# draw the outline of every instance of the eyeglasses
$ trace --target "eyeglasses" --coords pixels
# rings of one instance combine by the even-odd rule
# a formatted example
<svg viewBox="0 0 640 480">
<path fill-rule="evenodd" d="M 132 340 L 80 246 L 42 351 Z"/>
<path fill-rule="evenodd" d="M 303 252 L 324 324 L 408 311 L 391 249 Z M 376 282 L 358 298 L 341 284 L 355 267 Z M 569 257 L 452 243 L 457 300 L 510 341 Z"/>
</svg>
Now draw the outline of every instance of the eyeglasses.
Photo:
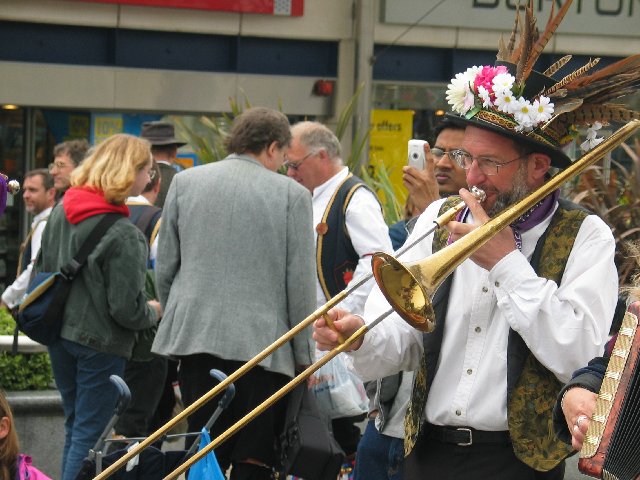
<svg viewBox="0 0 640 480">
<path fill-rule="evenodd" d="M 65 162 L 59 161 L 55 161 L 51 163 L 48 166 L 49 171 L 53 170 L 54 167 L 58 169 L 73 168 L 72 165 L 66 164 Z"/>
<path fill-rule="evenodd" d="M 438 147 L 432 147 L 430 150 L 434 158 L 438 161 L 444 157 L 444 155 L 450 155 L 451 157 L 452 151 L 447 151 L 442 149 Z"/>
<path fill-rule="evenodd" d="M 478 163 L 478 167 L 484 175 L 489 176 L 497 175 L 500 168 L 528 156 L 530 152 L 509 161 L 500 163 L 486 157 L 475 157 L 463 150 L 458 149 L 449 152 L 450 155 L 460 167 L 466 170 L 470 169 L 475 159 Z"/>
<path fill-rule="evenodd" d="M 292 162 L 287 158 L 285 156 L 285 162 L 284 160 L 283 166 L 286 170 L 290 168 L 295 171 L 299 169 L 301 164 L 308 158 L 312 156 L 317 155 L 317 152 L 311 152 L 306 155 L 300 160 L 296 162 Z"/>
</svg>

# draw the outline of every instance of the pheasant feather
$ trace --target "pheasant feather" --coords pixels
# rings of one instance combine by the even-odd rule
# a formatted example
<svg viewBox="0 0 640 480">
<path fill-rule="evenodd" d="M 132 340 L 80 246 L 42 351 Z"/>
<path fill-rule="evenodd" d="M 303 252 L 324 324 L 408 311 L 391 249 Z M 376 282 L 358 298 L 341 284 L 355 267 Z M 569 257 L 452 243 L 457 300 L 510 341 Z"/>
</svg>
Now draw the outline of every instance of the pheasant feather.
<svg viewBox="0 0 640 480">
<path fill-rule="evenodd" d="M 554 10 L 555 2 L 552 2 L 552 7 L 548 21 L 544 31 L 537 40 L 533 46 L 523 73 L 524 78 L 528 77 L 536 62 L 554 33 L 563 19 L 570 7 L 572 0 L 567 0 L 554 17 Z"/>
<path fill-rule="evenodd" d="M 517 60 L 516 75 L 516 82 L 523 83 L 527 78 L 525 74 L 526 66 L 532 50 L 537 34 L 536 19 L 533 13 L 533 0 L 531 0 L 525 11 L 525 19 L 523 24 L 523 28 L 521 32 L 521 38 L 519 48 L 519 56 Z"/>
<path fill-rule="evenodd" d="M 590 61 L 585 65 L 577 70 L 566 76 L 558 82 L 544 92 L 542 94 L 547 96 L 552 93 L 570 83 L 585 73 L 596 65 L 600 61 L 600 57 L 595 59 Z"/>
<path fill-rule="evenodd" d="M 587 76 L 576 81 L 575 86 L 577 87 L 590 84 L 604 78 L 609 78 L 614 75 L 627 72 L 640 71 L 640 54 L 635 54 L 612 64 L 599 70 L 591 75 Z"/>
<path fill-rule="evenodd" d="M 519 17 L 519 4 L 516 9 L 516 13 L 514 25 L 510 36 L 509 41 L 503 54 L 499 54 L 497 59 L 500 61 L 511 61 L 513 64 L 513 60 L 511 58 L 515 45 L 517 32 L 520 20 Z"/>
<path fill-rule="evenodd" d="M 557 61 L 552 64 L 548 69 L 543 72 L 543 75 L 551 77 L 552 76 L 558 71 L 567 63 L 571 60 L 572 56 L 573 55 L 565 55 Z"/>
<path fill-rule="evenodd" d="M 612 121 L 619 122 L 627 122 L 640 117 L 640 113 L 632 110 L 623 105 L 615 104 L 584 104 L 579 108 L 566 114 L 565 119 L 569 124 L 582 125 L 590 125 L 597 121 L 603 123 L 608 123 Z"/>
</svg>

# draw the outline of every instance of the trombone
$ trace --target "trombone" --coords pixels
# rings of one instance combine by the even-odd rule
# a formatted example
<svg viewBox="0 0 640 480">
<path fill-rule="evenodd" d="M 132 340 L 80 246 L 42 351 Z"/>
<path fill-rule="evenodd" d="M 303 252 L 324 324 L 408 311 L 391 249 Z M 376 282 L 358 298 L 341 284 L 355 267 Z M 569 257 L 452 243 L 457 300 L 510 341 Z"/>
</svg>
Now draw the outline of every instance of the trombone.
<svg viewBox="0 0 640 480">
<path fill-rule="evenodd" d="M 363 276 L 346 289 L 339 293 L 262 351 L 189 406 L 157 430 L 94 478 L 94 480 L 102 480 L 107 478 L 123 466 L 132 458 L 162 437 L 163 434 L 222 392 L 232 383 L 242 376 L 318 319 L 323 317 L 338 335 L 341 343 L 346 343 L 341 334 L 337 332 L 327 312 L 358 288 L 362 286 L 374 276 L 372 272 Z M 398 257 L 405 253 L 423 240 L 439 228 L 451 221 L 460 210 L 466 206 L 462 201 L 446 211 L 433 221 L 433 226 L 410 243 L 406 244 L 395 252 Z M 289 387 L 280 396 L 286 393 L 311 374 L 338 354 L 341 350 L 334 353 L 330 352 L 297 376 L 300 380 L 290 386 L 287 384 L 283 389 Z M 479 202 L 485 199 L 485 193 L 476 187 L 472 187 L 471 192 Z M 347 343 L 343 349 L 347 348 L 352 343 Z M 185 468 L 190 467 L 190 462 Z M 417 328 L 425 329 L 416 325 Z"/>
<path fill-rule="evenodd" d="M 436 324 L 430 299 L 437 288 L 452 271 L 500 231 L 545 197 L 608 153 L 634 133 L 640 126 L 640 120 L 632 120 L 569 167 L 556 175 L 542 186 L 517 203 L 447 247 L 421 261 L 402 264 L 391 255 L 376 253 L 372 260 L 373 274 L 382 292 L 393 307 L 368 324 L 361 327 L 338 346 L 306 369 L 242 418 L 205 447 L 166 476 L 164 480 L 173 480 L 277 401 L 338 354 L 346 350 L 357 340 L 395 310 L 409 324 L 423 332 L 431 331 Z M 296 334 L 321 317 L 329 318 L 326 312 L 354 290 L 350 288 L 340 293 L 263 351 L 175 417 L 94 479 L 99 480 L 106 478 L 184 418 L 200 407 Z M 464 206 L 463 201 L 434 221 L 436 225 L 414 242 L 397 252 L 397 257 L 453 218 L 458 208 Z M 357 288 L 369 278 L 358 283 Z"/>
</svg>

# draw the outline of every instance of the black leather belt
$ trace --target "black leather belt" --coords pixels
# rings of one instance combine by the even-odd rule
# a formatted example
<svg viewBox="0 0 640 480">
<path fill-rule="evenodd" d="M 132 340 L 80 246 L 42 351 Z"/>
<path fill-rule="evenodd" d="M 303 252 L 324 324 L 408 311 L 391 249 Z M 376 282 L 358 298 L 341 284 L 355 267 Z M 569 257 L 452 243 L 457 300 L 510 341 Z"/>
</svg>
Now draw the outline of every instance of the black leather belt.
<svg viewBox="0 0 640 480">
<path fill-rule="evenodd" d="M 461 446 L 470 446 L 474 444 L 510 444 L 510 437 L 508 431 L 482 431 L 466 427 L 458 427 L 440 426 L 427 424 L 425 433 L 427 438 L 439 441 L 445 443 L 449 443 Z"/>
</svg>

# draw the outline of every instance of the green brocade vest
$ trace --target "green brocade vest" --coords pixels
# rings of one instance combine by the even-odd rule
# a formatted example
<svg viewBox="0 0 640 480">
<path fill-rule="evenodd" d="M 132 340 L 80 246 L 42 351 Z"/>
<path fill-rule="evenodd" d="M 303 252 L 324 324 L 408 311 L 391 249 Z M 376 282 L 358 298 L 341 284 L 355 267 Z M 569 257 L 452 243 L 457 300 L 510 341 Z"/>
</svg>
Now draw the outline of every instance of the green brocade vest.
<svg viewBox="0 0 640 480">
<path fill-rule="evenodd" d="M 552 409 L 563 384 L 532 355 L 523 339 L 510 328 L 507 351 L 507 396 L 508 426 L 515 454 L 522 461 L 537 471 L 549 471 L 572 453 L 572 448 L 557 438 L 554 433 L 552 423 Z M 436 316 L 436 328 L 432 333 L 423 335 L 424 353 L 421 365 L 415 376 L 412 395 L 405 418 L 405 457 L 413 449 L 423 424 L 424 412 L 431 383 L 434 377 L 442 341 L 449 294 L 453 273 L 443 282 L 434 295 L 432 301 Z M 559 284 L 580 226 L 589 213 L 580 207 L 560 198 L 559 205 L 545 233 L 539 238 L 530 263 L 538 275 L 551 280 Z M 448 235 L 447 229 L 438 229 L 433 238 L 433 253 L 446 246 Z M 443 204 L 440 213 L 459 202 L 460 197 L 450 197 Z"/>
</svg>

